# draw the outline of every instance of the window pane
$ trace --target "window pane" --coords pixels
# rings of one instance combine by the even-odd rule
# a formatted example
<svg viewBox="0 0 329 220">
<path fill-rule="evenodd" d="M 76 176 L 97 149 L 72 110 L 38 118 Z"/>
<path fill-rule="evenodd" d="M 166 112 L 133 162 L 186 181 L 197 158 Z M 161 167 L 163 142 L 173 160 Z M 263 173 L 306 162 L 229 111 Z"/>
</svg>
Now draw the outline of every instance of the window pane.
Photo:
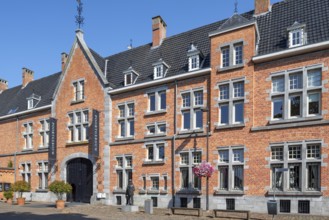
<svg viewBox="0 0 329 220">
<path fill-rule="evenodd" d="M 300 116 L 301 114 L 301 97 L 299 96 L 291 96 L 290 99 L 290 116 Z"/>
<path fill-rule="evenodd" d="M 194 105 L 198 106 L 199 105 L 203 105 L 203 91 L 197 91 L 195 92 L 194 93 L 194 98 L 195 100 Z"/>
<path fill-rule="evenodd" d="M 164 124 L 160 124 L 162 125 L 158 125 L 158 132 L 161 133 L 165 133 L 166 131 L 166 125 Z"/>
<path fill-rule="evenodd" d="M 234 150 L 233 151 L 233 161 L 236 162 L 244 162 L 244 154 L 243 149 L 236 149 Z"/>
<path fill-rule="evenodd" d="M 159 178 L 157 177 L 151 177 L 152 185 L 152 189 L 155 190 L 159 190 Z"/>
<path fill-rule="evenodd" d="M 308 76 L 308 87 L 312 87 L 321 86 L 321 69 L 316 70 L 308 71 L 307 78 Z"/>
<path fill-rule="evenodd" d="M 203 126 L 203 114 L 201 110 L 197 110 L 196 112 L 195 110 L 195 128 L 202 128 Z"/>
<path fill-rule="evenodd" d="M 128 167 L 132 167 L 132 157 L 130 156 L 128 157 L 126 157 L 126 166 Z"/>
<path fill-rule="evenodd" d="M 161 92 L 160 95 L 160 109 L 162 110 L 166 109 L 166 92 L 164 91 L 165 92 Z"/>
<path fill-rule="evenodd" d="M 271 152 L 271 159 L 274 160 L 283 160 L 283 147 L 281 146 L 279 147 L 272 147 Z"/>
<path fill-rule="evenodd" d="M 130 134 L 128 135 L 133 136 L 134 134 L 134 120 L 129 120 L 129 126 L 130 130 L 129 128 Z"/>
<path fill-rule="evenodd" d="M 320 152 L 320 145 L 318 144 L 313 144 L 311 145 L 307 145 L 307 158 L 314 158 L 318 159 L 322 158 L 319 156 L 321 155 Z"/>
<path fill-rule="evenodd" d="M 124 106 L 119 106 L 120 117 L 125 117 L 125 106 L 123 105 Z"/>
<path fill-rule="evenodd" d="M 151 134 L 155 134 L 155 126 L 148 126 L 148 133 Z"/>
<path fill-rule="evenodd" d="M 320 112 L 320 94 L 318 93 L 314 93 L 312 94 L 308 94 L 308 114 L 319 114 Z"/>
<path fill-rule="evenodd" d="M 241 103 L 234 103 L 234 120 L 235 118 L 234 122 L 237 123 L 237 122 L 239 123 L 243 123 L 244 121 L 244 104 L 240 102 Z"/>
<path fill-rule="evenodd" d="M 123 167 L 123 158 L 122 157 L 118 157 L 117 160 L 117 166 L 119 167 Z"/>
<path fill-rule="evenodd" d="M 283 98 L 279 98 L 281 99 L 274 99 L 273 102 L 273 118 L 275 119 L 279 119 L 283 118 L 284 107 Z"/>
<path fill-rule="evenodd" d="M 220 100 L 224 100 L 229 99 L 229 85 L 221 85 L 220 87 L 219 85 L 220 95 Z"/>
<path fill-rule="evenodd" d="M 237 83 L 233 83 L 233 97 L 235 98 L 240 97 L 244 97 L 244 84 L 243 82 L 239 82 Z"/>
<path fill-rule="evenodd" d="M 159 155 L 158 154 L 159 159 L 163 160 L 165 157 L 164 145 L 158 145 L 158 149 Z"/>
<path fill-rule="evenodd" d="M 192 152 L 193 159 L 193 163 L 201 163 L 201 153 L 199 152 L 194 152 L 193 154 Z"/>
<path fill-rule="evenodd" d="M 189 184 L 189 175 L 188 168 L 181 168 L 181 187 L 184 188 L 188 188 Z"/>
<path fill-rule="evenodd" d="M 219 153 L 219 162 L 223 162 L 228 163 L 229 161 L 229 151 L 227 150 L 220 150 Z"/>
<path fill-rule="evenodd" d="M 282 76 L 278 77 L 273 77 L 272 80 L 272 91 L 275 92 L 284 92 L 284 77 Z"/>
<path fill-rule="evenodd" d="M 275 172 L 275 169 L 278 168 L 283 168 L 283 165 L 279 164 L 280 165 L 273 165 L 271 166 L 272 170 L 272 189 L 283 190 L 283 172 Z"/>
<path fill-rule="evenodd" d="M 229 122 L 229 116 L 228 105 L 221 105 L 220 108 L 220 124 L 228 124 Z"/>
<path fill-rule="evenodd" d="M 153 146 L 149 146 L 148 149 L 148 158 L 149 160 L 153 160 L 154 158 L 154 150 Z"/>
<path fill-rule="evenodd" d="M 189 163 L 189 157 L 188 153 L 185 153 L 181 154 L 181 164 L 183 164 L 188 165 Z"/>
<path fill-rule="evenodd" d="M 151 94 L 149 94 L 149 105 L 150 109 L 148 110 L 152 111 L 155 111 L 155 105 L 156 107 L 155 102 L 155 94 L 153 93 Z"/>
<path fill-rule="evenodd" d="M 243 190 L 243 166 L 233 166 L 234 176 L 234 189 L 237 190 Z"/>
<path fill-rule="evenodd" d="M 128 104 L 128 116 L 134 116 L 134 104 Z"/>
<path fill-rule="evenodd" d="M 182 94 L 183 106 L 184 107 L 190 107 L 191 106 L 190 99 L 190 93 L 184 93 L 186 94 Z"/>
<path fill-rule="evenodd" d="M 125 137 L 126 136 L 125 131 L 125 121 L 119 121 L 120 127 L 120 135 L 121 137 Z"/>
<path fill-rule="evenodd" d="M 187 112 L 183 112 L 183 124 L 184 122 L 183 126 L 183 129 L 189 130 L 191 128 L 190 123 L 190 111 L 185 111 Z"/>
<path fill-rule="evenodd" d="M 222 67 L 228 67 L 230 63 L 230 58 L 229 60 L 230 54 L 230 52 L 229 47 L 226 47 L 221 49 L 222 51 Z"/>
<path fill-rule="evenodd" d="M 132 78 L 132 74 L 130 73 L 131 74 L 126 74 L 126 85 L 130 85 L 132 83 L 132 79 L 130 78 Z"/>
<path fill-rule="evenodd" d="M 316 164 L 312 163 L 307 165 L 307 173 L 308 181 L 307 179 L 308 185 L 308 190 L 319 190 L 320 188 L 320 174 L 320 164 Z"/>
<path fill-rule="evenodd" d="M 123 178 L 122 171 L 117 171 L 118 184 L 118 188 L 122 189 L 123 187 Z"/>
<path fill-rule="evenodd" d="M 293 146 L 289 146 L 289 159 L 300 159 L 301 157 L 301 146 L 299 145 L 295 145 Z"/>
<path fill-rule="evenodd" d="M 289 188 L 292 190 L 300 190 L 300 165 L 298 164 L 290 164 L 289 167 Z"/>
<path fill-rule="evenodd" d="M 289 76 L 289 80 L 290 90 L 299 89 L 301 89 L 303 84 L 302 78 L 302 74 L 300 73 L 296 73 L 298 74 L 290 74 Z"/>
<path fill-rule="evenodd" d="M 228 167 L 219 167 L 219 181 L 220 185 L 219 186 L 220 190 L 228 190 Z"/>
<path fill-rule="evenodd" d="M 235 54 L 235 64 L 242 64 L 243 62 L 243 48 L 242 44 L 239 44 L 234 46 Z"/>
<path fill-rule="evenodd" d="M 201 189 L 201 178 L 197 177 L 199 176 L 193 175 L 193 188 L 196 189 Z"/>
</svg>

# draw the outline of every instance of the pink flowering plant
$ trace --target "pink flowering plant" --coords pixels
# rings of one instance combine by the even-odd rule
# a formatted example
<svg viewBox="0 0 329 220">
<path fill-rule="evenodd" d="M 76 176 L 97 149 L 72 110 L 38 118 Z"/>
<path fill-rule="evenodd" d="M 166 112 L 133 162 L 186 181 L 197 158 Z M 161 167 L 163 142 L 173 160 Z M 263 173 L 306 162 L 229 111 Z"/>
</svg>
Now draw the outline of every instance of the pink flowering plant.
<svg viewBox="0 0 329 220">
<path fill-rule="evenodd" d="M 199 177 L 201 178 L 202 177 L 211 177 L 214 171 L 214 169 L 209 162 L 203 161 L 202 162 L 202 163 L 192 168 L 194 174 Z"/>
</svg>

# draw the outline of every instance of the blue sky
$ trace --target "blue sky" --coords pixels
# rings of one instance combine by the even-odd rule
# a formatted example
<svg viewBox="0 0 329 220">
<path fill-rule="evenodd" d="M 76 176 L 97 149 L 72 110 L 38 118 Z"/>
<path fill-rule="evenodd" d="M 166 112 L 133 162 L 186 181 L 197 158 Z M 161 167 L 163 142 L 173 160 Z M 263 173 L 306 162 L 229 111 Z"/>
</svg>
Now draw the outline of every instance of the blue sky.
<svg viewBox="0 0 329 220">
<path fill-rule="evenodd" d="M 0 78 L 9 81 L 9 88 L 22 84 L 22 67 L 29 68 L 35 72 L 35 80 L 60 71 L 60 54 L 64 52 L 69 53 L 74 39 L 77 27 L 75 23 L 76 8 L 77 4 L 75 0 L 0 0 Z M 234 0 L 112 0 L 82 0 L 84 7 L 83 15 L 85 19 L 85 23 L 83 27 L 84 37 L 88 45 L 102 56 L 106 56 L 126 50 L 132 38 L 134 47 L 150 43 L 152 39 L 151 24 L 151 18 L 157 15 L 161 15 L 167 24 L 167 37 L 230 17 L 234 11 Z M 242 13 L 254 9 L 254 0 L 238 0 L 238 12 Z M 281 0 L 271 0 L 272 4 Z"/>
</svg>

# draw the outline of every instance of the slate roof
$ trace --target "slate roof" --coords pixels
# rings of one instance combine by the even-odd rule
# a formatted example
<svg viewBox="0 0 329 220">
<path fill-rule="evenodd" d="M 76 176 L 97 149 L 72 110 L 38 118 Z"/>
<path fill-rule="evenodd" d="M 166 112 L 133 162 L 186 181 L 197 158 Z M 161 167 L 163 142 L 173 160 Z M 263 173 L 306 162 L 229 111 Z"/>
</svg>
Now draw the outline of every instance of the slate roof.
<svg viewBox="0 0 329 220">
<path fill-rule="evenodd" d="M 188 61 L 187 52 L 191 43 L 197 46 L 204 56 L 204 60 L 201 64 L 201 68 L 205 68 L 210 67 L 210 42 L 209 33 L 214 32 L 220 32 L 242 25 L 250 23 L 256 20 L 260 34 L 260 40 L 258 50 L 258 55 L 263 55 L 288 49 L 288 33 L 287 28 L 291 27 L 295 22 L 305 24 L 307 34 L 308 44 L 329 40 L 329 0 L 285 0 L 272 5 L 272 10 L 262 15 L 254 17 L 252 11 L 240 15 L 236 13 L 230 18 L 170 37 L 166 38 L 158 48 L 152 48 L 151 43 L 103 58 L 93 50 L 90 50 L 103 71 L 104 71 L 105 59 L 108 59 L 107 74 L 107 79 L 113 88 L 119 88 L 124 86 L 124 76 L 123 72 L 132 67 L 140 75 L 135 83 L 137 84 L 153 80 L 153 68 L 152 64 L 156 63 L 160 58 L 170 66 L 166 77 L 177 75 L 188 72 Z"/>
<path fill-rule="evenodd" d="M 13 114 L 20 112 L 27 110 L 27 98 L 30 97 L 33 93 L 41 97 L 41 101 L 34 107 L 36 108 L 45 106 L 51 104 L 52 98 L 59 80 L 61 72 L 54 74 L 28 83 L 26 87 L 22 89 L 22 86 L 18 86 L 8 89 L 4 91 L 0 94 L 0 116 L 8 115 L 11 110 Z"/>
</svg>

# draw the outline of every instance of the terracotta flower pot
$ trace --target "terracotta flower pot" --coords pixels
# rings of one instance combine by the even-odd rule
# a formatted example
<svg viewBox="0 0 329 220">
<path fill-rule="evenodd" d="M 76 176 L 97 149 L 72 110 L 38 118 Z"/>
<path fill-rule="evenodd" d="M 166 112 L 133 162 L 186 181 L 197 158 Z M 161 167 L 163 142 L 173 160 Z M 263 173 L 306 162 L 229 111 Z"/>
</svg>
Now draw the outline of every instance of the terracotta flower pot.
<svg viewBox="0 0 329 220">
<path fill-rule="evenodd" d="M 21 206 L 25 205 L 25 198 L 17 198 L 17 204 Z"/>
<path fill-rule="evenodd" d="M 7 199 L 6 203 L 10 205 L 12 205 L 12 199 Z"/>
<path fill-rule="evenodd" d="M 65 207 L 65 201 L 63 200 L 57 200 L 56 203 L 56 208 L 59 209 L 64 209 Z"/>
</svg>

